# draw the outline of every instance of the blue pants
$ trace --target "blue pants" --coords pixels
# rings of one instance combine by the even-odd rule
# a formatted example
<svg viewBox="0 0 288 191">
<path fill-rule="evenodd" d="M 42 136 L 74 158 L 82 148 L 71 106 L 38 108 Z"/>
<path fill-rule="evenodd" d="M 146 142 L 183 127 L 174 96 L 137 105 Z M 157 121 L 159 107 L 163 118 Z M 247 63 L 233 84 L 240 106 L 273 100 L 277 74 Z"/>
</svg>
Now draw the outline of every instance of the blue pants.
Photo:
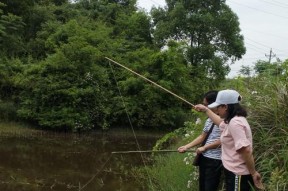
<svg viewBox="0 0 288 191">
<path fill-rule="evenodd" d="M 199 166 L 199 191 L 217 191 L 220 183 L 220 180 L 223 168 L 221 160 L 213 159 L 202 156 Z"/>
</svg>

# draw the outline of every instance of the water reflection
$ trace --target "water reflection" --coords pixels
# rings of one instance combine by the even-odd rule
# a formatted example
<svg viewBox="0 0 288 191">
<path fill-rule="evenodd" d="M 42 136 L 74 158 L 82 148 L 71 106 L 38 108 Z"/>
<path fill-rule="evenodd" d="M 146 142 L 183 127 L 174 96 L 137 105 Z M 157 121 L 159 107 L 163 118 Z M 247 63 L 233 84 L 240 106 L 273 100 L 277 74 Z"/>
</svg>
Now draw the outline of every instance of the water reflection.
<svg viewBox="0 0 288 191">
<path fill-rule="evenodd" d="M 59 191 L 74 190 L 93 191 L 97 190 L 102 191 L 115 191 L 113 190 L 130 191 L 145 190 L 145 187 L 136 183 L 135 179 L 129 175 L 130 168 L 144 164 L 140 154 L 110 154 L 113 151 L 138 150 L 134 136 L 128 132 L 113 132 L 108 134 L 96 133 L 81 136 L 62 134 L 40 134 L 28 136 L 6 136 L 0 135 L 0 190 L 11 191 L 19 190 L 24 191 L 38 191 L 55 190 Z M 151 149 L 160 135 L 157 136 L 145 133 L 141 135 L 137 134 L 137 139 L 142 150 Z"/>
</svg>

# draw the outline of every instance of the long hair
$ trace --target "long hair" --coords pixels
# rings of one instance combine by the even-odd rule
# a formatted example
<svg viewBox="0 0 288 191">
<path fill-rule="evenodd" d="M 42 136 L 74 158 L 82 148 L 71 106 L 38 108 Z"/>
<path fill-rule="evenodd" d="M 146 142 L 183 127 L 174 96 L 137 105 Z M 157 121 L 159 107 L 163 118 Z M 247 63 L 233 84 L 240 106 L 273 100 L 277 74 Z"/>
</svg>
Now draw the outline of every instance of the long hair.
<svg viewBox="0 0 288 191">
<path fill-rule="evenodd" d="M 238 116 L 247 117 L 248 115 L 246 109 L 242 107 L 239 103 L 235 103 L 237 104 L 228 104 L 227 107 L 228 107 L 227 111 L 227 115 L 225 119 L 224 120 L 224 121 L 227 125 L 233 117 Z"/>
</svg>

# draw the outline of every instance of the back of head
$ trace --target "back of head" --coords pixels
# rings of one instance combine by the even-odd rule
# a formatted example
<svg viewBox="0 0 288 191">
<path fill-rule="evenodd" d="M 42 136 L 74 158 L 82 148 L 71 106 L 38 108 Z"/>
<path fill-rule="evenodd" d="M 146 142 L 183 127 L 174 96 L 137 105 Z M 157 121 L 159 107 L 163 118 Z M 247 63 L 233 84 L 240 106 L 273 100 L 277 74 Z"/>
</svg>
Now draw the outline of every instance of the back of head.
<svg viewBox="0 0 288 191">
<path fill-rule="evenodd" d="M 213 90 L 211 91 L 209 91 L 205 93 L 203 97 L 205 98 L 208 104 L 211 104 L 216 101 L 217 96 L 218 92 L 219 91 Z"/>
</svg>

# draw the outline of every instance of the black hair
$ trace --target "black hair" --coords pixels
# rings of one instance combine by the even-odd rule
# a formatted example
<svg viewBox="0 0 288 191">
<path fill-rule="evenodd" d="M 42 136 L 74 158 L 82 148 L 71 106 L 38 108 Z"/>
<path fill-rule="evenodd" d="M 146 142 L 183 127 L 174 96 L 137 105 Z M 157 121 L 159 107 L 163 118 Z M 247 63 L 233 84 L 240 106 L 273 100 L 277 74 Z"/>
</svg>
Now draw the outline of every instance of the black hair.
<svg viewBox="0 0 288 191">
<path fill-rule="evenodd" d="M 238 116 L 247 117 L 248 115 L 246 109 L 242 107 L 239 103 L 235 103 L 237 104 L 229 104 L 227 105 L 228 109 L 227 110 L 227 115 L 225 119 L 224 118 L 224 122 L 228 124 L 233 117 Z"/>
<path fill-rule="evenodd" d="M 213 90 L 211 91 L 210 91 L 204 94 L 204 96 L 203 96 L 206 100 L 208 104 L 211 104 L 216 101 L 217 96 L 218 92 L 219 91 Z"/>
</svg>

